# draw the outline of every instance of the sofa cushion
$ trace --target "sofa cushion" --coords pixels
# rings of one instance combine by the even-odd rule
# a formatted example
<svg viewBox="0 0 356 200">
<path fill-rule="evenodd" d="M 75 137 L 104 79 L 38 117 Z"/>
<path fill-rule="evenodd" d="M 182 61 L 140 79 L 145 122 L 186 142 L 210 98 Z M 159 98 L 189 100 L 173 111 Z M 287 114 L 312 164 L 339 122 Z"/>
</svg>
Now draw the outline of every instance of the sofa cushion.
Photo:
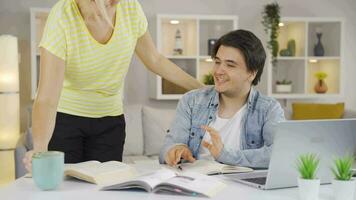
<svg viewBox="0 0 356 200">
<path fill-rule="evenodd" d="M 126 105 L 128 106 L 124 106 L 124 113 L 126 124 L 126 138 L 124 147 L 124 151 L 123 155 L 125 156 L 132 155 L 143 155 L 143 148 L 144 144 L 143 143 L 142 120 L 142 106 L 140 105 Z"/>
<path fill-rule="evenodd" d="M 151 159 L 147 156 L 140 155 L 137 155 L 133 156 L 123 156 L 123 162 L 127 164 L 132 164 L 136 162 L 137 161 L 142 161 L 149 160 Z"/>
<path fill-rule="evenodd" d="M 344 103 L 330 104 L 325 104 L 305 103 L 293 103 L 292 106 L 293 112 L 292 119 L 295 120 L 299 120 L 320 119 L 339 119 L 343 117 L 344 109 Z"/>
<path fill-rule="evenodd" d="M 158 109 L 150 107 L 143 107 L 143 116 L 142 114 L 144 141 L 144 155 L 158 155 L 163 144 L 168 129 L 169 129 L 172 122 L 175 116 L 175 110 L 171 109 Z"/>
</svg>

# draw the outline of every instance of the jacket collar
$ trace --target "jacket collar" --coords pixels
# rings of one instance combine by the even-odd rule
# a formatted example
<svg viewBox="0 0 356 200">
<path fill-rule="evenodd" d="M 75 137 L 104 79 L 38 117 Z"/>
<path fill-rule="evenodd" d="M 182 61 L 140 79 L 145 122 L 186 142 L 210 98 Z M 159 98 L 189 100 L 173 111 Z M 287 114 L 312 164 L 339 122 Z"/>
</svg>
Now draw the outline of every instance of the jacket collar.
<svg viewBox="0 0 356 200">
<path fill-rule="evenodd" d="M 211 90 L 212 90 L 211 93 L 212 94 L 209 102 L 208 103 L 208 108 L 213 108 L 213 107 L 217 108 L 219 104 L 219 94 L 215 89 L 215 87 L 212 87 Z M 255 99 L 257 92 L 256 94 L 256 89 L 255 91 L 254 87 L 251 87 L 248 98 L 247 102 L 247 106 L 249 110 L 252 109 L 254 109 L 257 99 L 256 97 Z"/>
</svg>

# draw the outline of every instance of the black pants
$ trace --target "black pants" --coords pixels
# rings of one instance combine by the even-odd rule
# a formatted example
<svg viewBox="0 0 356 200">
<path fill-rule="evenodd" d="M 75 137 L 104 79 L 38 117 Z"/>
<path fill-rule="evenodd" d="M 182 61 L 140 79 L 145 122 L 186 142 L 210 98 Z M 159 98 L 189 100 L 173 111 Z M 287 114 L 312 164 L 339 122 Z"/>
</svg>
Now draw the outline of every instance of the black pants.
<svg viewBox="0 0 356 200">
<path fill-rule="evenodd" d="M 65 152 L 65 163 L 76 163 L 91 160 L 97 160 L 101 162 L 113 160 L 122 161 L 122 156 L 125 139 L 125 120 L 123 115 L 113 117 L 93 118 L 82 117 L 61 113 L 57 113 L 56 122 L 54 132 L 48 146 L 48 150 L 55 150 Z"/>
</svg>

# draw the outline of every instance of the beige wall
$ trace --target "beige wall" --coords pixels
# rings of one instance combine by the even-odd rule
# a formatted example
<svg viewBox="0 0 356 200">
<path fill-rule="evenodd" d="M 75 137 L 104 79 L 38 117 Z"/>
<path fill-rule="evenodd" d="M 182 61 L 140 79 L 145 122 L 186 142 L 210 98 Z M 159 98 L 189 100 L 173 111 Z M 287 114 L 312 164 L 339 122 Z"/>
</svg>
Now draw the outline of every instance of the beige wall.
<svg viewBox="0 0 356 200">
<path fill-rule="evenodd" d="M 149 20 L 149 29 L 154 39 L 156 34 L 155 19 L 156 13 L 189 14 L 230 14 L 239 16 L 239 28 L 249 29 L 257 34 L 260 38 L 265 38 L 261 24 L 261 12 L 263 5 L 270 2 L 266 0 L 183 0 L 176 1 L 171 0 L 139 0 L 142 4 L 144 10 Z M 283 0 L 278 0 L 282 8 L 282 16 L 289 16 L 330 17 L 344 17 L 346 21 L 346 32 L 345 36 L 346 40 L 345 50 L 346 90 L 346 97 L 334 101 L 342 101 L 346 102 L 346 107 L 356 109 L 356 93 L 352 87 L 356 82 L 354 75 L 356 72 L 356 58 L 353 54 L 353 49 L 356 45 L 356 2 L 353 0 L 301 0 L 297 1 Z M 19 37 L 19 46 L 21 55 L 20 72 L 21 112 L 21 127 L 22 131 L 26 129 L 28 121 L 26 108 L 31 104 L 30 53 L 30 7 L 51 7 L 57 0 L 0 0 L 0 34 L 11 34 Z M 148 99 L 148 72 L 137 59 L 133 59 L 126 81 L 126 96 L 125 103 L 133 104 L 137 103 L 149 105 L 156 107 L 163 107 L 168 108 L 176 106 L 177 101 L 159 101 Z M 259 87 L 262 92 L 266 92 L 266 72 Z M 142 81 L 137 83 L 137 76 Z"/>
</svg>

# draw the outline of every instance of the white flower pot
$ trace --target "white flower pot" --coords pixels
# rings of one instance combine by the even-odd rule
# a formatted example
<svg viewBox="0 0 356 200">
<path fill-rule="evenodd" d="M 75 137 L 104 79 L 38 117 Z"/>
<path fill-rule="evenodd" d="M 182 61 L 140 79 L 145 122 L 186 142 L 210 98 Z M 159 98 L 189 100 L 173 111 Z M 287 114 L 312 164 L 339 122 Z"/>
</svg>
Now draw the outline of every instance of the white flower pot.
<svg viewBox="0 0 356 200">
<path fill-rule="evenodd" d="M 334 199 L 337 200 L 353 200 L 354 198 L 354 193 L 356 185 L 356 183 L 355 179 L 351 179 L 350 181 L 332 180 L 332 185 L 334 193 Z"/>
<path fill-rule="evenodd" d="M 276 87 L 276 92 L 279 93 L 288 93 L 292 92 L 292 86 L 291 84 L 285 85 L 287 84 L 277 84 Z"/>
<path fill-rule="evenodd" d="M 319 191 L 320 183 L 320 179 L 306 179 L 298 178 L 298 183 L 300 200 L 318 200 Z"/>
</svg>

